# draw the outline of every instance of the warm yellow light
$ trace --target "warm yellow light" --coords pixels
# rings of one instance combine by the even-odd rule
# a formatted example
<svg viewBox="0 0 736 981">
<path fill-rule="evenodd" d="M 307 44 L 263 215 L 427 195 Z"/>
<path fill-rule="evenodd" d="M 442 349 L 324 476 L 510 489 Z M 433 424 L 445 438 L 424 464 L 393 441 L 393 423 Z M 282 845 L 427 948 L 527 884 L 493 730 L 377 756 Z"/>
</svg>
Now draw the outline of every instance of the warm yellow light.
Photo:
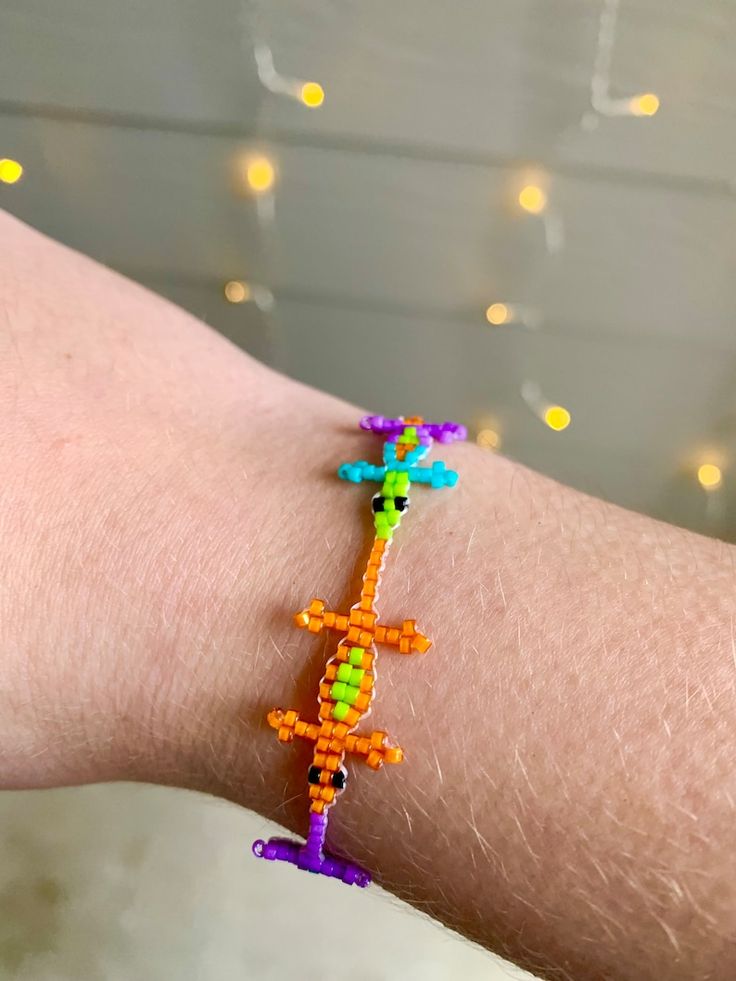
<svg viewBox="0 0 736 981">
<path fill-rule="evenodd" d="M 303 104 L 310 108 L 318 108 L 324 103 L 325 95 L 323 88 L 318 82 L 308 81 L 303 84 L 300 91 L 300 98 Z"/>
<path fill-rule="evenodd" d="M 630 109 L 633 115 L 640 116 L 654 116 L 657 112 L 660 106 L 660 101 L 657 95 L 653 93 L 644 93 L 632 97 L 629 103 Z"/>
<path fill-rule="evenodd" d="M 702 487 L 707 490 L 714 490 L 721 486 L 722 482 L 722 473 L 721 469 L 718 465 L 711 463 L 705 463 L 700 465 L 697 471 L 697 478 Z"/>
<path fill-rule="evenodd" d="M 476 438 L 477 445 L 485 449 L 496 450 L 500 448 L 501 442 L 500 434 L 496 431 L 490 428 L 484 428 L 479 431 Z"/>
<path fill-rule="evenodd" d="M 228 302 L 235 304 L 246 302 L 251 298 L 251 290 L 247 283 L 240 281 L 228 281 L 224 287 L 224 294 Z"/>
<path fill-rule="evenodd" d="M 246 169 L 246 176 L 247 182 L 252 191 L 256 193 L 263 193 L 269 190 L 273 186 L 275 179 L 275 170 L 271 161 L 266 156 L 260 156 L 252 158 L 248 161 Z"/>
<path fill-rule="evenodd" d="M 526 211 L 531 214 L 538 214 L 542 212 L 546 206 L 547 202 L 547 196 L 544 190 L 536 184 L 528 184 L 521 189 L 518 196 L 519 205 Z"/>
<path fill-rule="evenodd" d="M 7 184 L 15 184 L 20 180 L 23 174 L 23 166 L 17 161 L 12 159 L 4 158 L 0 160 L 0 181 Z"/>
<path fill-rule="evenodd" d="M 503 303 L 497 302 L 490 305 L 486 310 L 485 316 L 489 324 L 494 325 L 502 325 L 510 320 L 510 311 L 507 305 Z"/>
<path fill-rule="evenodd" d="M 555 431 L 561 431 L 566 429 L 571 423 L 571 414 L 567 409 L 559 405 L 549 405 L 544 412 L 543 419 L 546 425 L 551 429 Z"/>
</svg>

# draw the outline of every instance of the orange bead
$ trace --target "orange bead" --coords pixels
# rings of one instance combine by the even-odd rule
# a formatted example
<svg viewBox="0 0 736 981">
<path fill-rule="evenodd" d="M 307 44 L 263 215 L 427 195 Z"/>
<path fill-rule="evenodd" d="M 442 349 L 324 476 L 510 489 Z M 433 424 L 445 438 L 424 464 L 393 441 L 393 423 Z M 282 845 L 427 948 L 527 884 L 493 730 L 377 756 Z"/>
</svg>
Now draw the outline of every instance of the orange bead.
<svg viewBox="0 0 736 981">
<path fill-rule="evenodd" d="M 361 713 L 353 707 L 351 707 L 346 715 L 345 720 L 351 728 L 355 726 L 359 720 Z"/>
<path fill-rule="evenodd" d="M 370 744 L 374 749 L 382 749 L 387 735 L 384 731 L 376 730 L 370 735 Z"/>
</svg>

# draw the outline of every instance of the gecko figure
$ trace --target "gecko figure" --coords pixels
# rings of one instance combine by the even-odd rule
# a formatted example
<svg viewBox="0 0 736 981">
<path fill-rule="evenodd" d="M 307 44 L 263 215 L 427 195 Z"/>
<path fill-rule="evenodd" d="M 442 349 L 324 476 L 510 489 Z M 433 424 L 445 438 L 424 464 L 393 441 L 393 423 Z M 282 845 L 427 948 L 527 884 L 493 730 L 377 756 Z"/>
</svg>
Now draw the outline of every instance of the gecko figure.
<svg viewBox="0 0 736 981">
<path fill-rule="evenodd" d="M 310 804 L 308 836 L 305 843 L 283 838 L 254 841 L 253 852 L 257 857 L 291 863 L 302 869 L 364 887 L 371 882 L 371 874 L 357 864 L 326 854 L 325 849 L 329 810 L 347 783 L 346 755 L 360 756 L 373 770 L 403 761 L 403 750 L 381 729 L 362 736 L 354 731 L 361 720 L 368 715 L 374 695 L 377 645 L 391 645 L 404 654 L 425 653 L 432 642 L 417 630 L 415 620 L 405 620 L 400 627 L 380 624 L 376 607 L 379 585 L 389 545 L 408 507 L 411 483 L 424 483 L 436 489 L 455 486 L 459 476 L 439 460 L 430 467 L 420 466 L 434 441 L 445 444 L 466 438 L 466 429 L 457 423 L 428 424 L 420 417 L 386 419 L 380 416 L 365 416 L 359 427 L 385 437 L 381 467 L 362 461 L 341 464 L 337 476 L 350 482 L 375 481 L 382 487 L 372 498 L 375 534 L 357 603 L 345 615 L 328 610 L 324 601 L 314 598 L 308 607 L 295 615 L 295 624 L 316 634 L 326 628 L 342 634 L 334 654 L 327 662 L 318 692 L 318 721 L 304 721 L 295 710 L 272 709 L 267 720 L 282 742 L 291 742 L 295 736 L 314 742 L 313 758 L 307 774 Z"/>
</svg>

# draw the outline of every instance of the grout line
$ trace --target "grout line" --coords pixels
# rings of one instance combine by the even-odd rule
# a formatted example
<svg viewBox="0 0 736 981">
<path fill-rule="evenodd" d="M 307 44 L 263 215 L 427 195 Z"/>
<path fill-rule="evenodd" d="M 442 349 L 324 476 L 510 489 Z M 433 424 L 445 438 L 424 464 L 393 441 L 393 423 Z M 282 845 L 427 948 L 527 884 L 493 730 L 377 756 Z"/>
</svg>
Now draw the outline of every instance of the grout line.
<svg viewBox="0 0 736 981">
<path fill-rule="evenodd" d="M 429 144 L 376 140 L 355 135 L 321 134 L 284 130 L 274 130 L 269 132 L 235 123 L 164 118 L 124 112 L 66 107 L 39 103 L 21 103 L 0 99 L 0 114 L 21 118 L 35 118 L 58 122 L 71 122 L 83 125 L 231 139 L 245 139 L 289 147 L 416 160 L 429 164 L 455 164 L 475 168 L 509 170 L 538 163 L 559 176 L 599 183 L 613 183 L 635 187 L 654 187 L 679 193 L 713 197 L 735 197 L 736 185 L 731 178 L 702 177 L 684 174 L 666 174 L 652 171 L 523 157 L 510 154 L 490 153 Z"/>
<path fill-rule="evenodd" d="M 424 307 L 385 300 L 319 291 L 312 291 L 289 286 L 279 287 L 268 284 L 276 303 L 281 302 L 372 314 L 378 317 L 394 317 L 423 322 L 430 320 L 483 331 L 492 336 L 528 336 L 528 329 L 515 325 L 489 328 L 483 317 L 483 310 Z M 663 335 L 636 329 L 624 332 L 605 328 L 594 328 L 547 322 L 535 334 L 536 338 L 541 334 L 556 338 L 566 338 L 605 343 L 612 342 L 624 343 L 635 349 L 653 345 L 659 348 L 663 344 L 694 349 L 700 351 L 722 352 L 731 355 L 736 354 L 736 343 L 683 335 Z M 152 288 L 172 286 L 210 290 L 220 295 L 222 291 L 222 282 L 212 277 L 163 270 L 155 271 L 126 266 L 115 268 L 124 275 Z"/>
</svg>

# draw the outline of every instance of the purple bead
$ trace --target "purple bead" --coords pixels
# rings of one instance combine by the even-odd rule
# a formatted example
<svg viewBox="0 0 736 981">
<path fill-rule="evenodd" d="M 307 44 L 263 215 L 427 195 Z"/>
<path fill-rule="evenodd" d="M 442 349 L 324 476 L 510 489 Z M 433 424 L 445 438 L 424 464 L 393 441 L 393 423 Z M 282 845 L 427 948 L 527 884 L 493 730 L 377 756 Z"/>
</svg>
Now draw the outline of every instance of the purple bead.
<svg viewBox="0 0 736 981">
<path fill-rule="evenodd" d="M 326 828 L 328 823 L 328 814 L 326 811 L 321 814 L 310 810 L 310 830 L 317 828 Z"/>
<path fill-rule="evenodd" d="M 467 438 L 467 431 L 465 427 L 450 421 L 442 423 L 423 423 L 416 427 L 420 442 L 425 445 L 433 439 L 444 444 L 457 440 L 463 440 Z M 392 441 L 396 441 L 403 432 L 407 424 L 402 418 L 388 418 L 378 415 L 366 415 L 359 421 L 360 428 L 385 435 Z"/>
<path fill-rule="evenodd" d="M 302 870 L 338 879 L 349 885 L 365 888 L 371 881 L 370 873 L 356 864 L 323 854 L 321 847 L 323 843 L 327 825 L 327 814 L 319 815 L 310 812 L 310 831 L 306 843 L 302 845 L 295 841 L 281 838 L 272 838 L 266 842 L 260 839 L 254 842 L 252 848 L 254 856 L 271 861 L 284 861 L 294 865 Z"/>
<path fill-rule="evenodd" d="M 315 873 L 320 873 L 322 869 L 324 860 L 320 855 L 311 854 L 305 849 L 301 849 L 296 862 L 298 868 Z"/>
<path fill-rule="evenodd" d="M 459 424 L 450 421 L 439 424 L 427 424 L 427 428 L 434 439 L 439 442 L 445 444 L 449 443 L 455 440 L 464 440 L 467 436 L 467 431 L 465 427 Z"/>
<path fill-rule="evenodd" d="M 342 875 L 342 881 L 351 886 L 356 880 L 360 871 L 356 865 L 347 865 Z"/>
<path fill-rule="evenodd" d="M 403 431 L 404 423 L 402 419 L 387 419 L 379 415 L 367 415 L 362 418 L 359 423 L 360 428 L 378 433 L 387 434 L 399 434 Z"/>
</svg>

